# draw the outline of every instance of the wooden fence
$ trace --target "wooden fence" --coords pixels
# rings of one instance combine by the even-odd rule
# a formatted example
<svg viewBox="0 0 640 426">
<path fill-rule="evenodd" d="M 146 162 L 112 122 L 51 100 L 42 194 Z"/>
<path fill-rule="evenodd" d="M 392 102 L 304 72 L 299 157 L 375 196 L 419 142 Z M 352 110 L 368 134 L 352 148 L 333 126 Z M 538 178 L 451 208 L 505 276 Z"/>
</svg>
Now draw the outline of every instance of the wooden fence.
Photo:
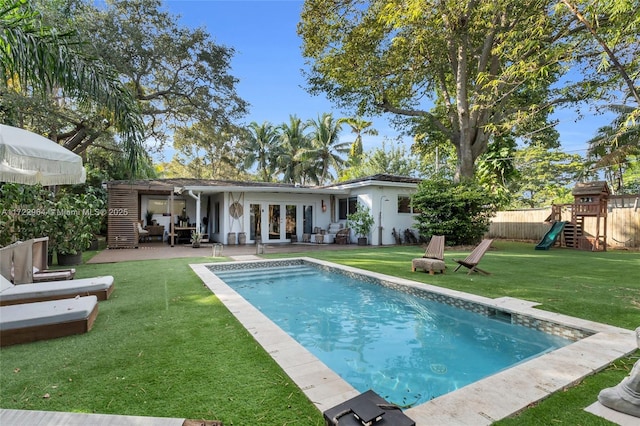
<svg viewBox="0 0 640 426">
<path fill-rule="evenodd" d="M 544 222 L 551 212 L 551 208 L 501 211 L 493 219 L 486 237 L 520 240 L 527 240 L 540 241 L 552 225 Z M 614 203 L 610 203 L 607 219 L 607 247 L 612 248 L 640 248 L 640 208 L 628 204 L 623 207 L 616 206 Z M 595 234 L 595 220 L 585 220 L 585 232 L 589 234 Z M 603 223 L 601 219 L 601 228 Z"/>
</svg>

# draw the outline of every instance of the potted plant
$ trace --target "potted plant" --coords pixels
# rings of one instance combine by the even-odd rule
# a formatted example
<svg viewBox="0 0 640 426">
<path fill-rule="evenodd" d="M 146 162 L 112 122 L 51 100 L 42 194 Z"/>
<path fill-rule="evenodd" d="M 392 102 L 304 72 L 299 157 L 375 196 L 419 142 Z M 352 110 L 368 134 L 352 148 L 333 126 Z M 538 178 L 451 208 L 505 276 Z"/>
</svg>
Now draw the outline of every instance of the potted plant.
<svg viewBox="0 0 640 426">
<path fill-rule="evenodd" d="M 153 213 L 150 211 L 148 209 L 145 215 L 147 226 L 151 226 L 152 225 L 153 217 Z"/>
<path fill-rule="evenodd" d="M 367 238 L 374 224 L 374 219 L 370 212 L 370 209 L 365 205 L 359 202 L 355 213 L 347 215 L 347 227 L 351 228 L 358 237 L 358 245 L 367 245 Z"/>
<path fill-rule="evenodd" d="M 199 248 L 202 240 L 203 236 L 201 233 L 194 231 L 192 231 L 191 236 L 191 243 L 193 248 Z"/>
</svg>

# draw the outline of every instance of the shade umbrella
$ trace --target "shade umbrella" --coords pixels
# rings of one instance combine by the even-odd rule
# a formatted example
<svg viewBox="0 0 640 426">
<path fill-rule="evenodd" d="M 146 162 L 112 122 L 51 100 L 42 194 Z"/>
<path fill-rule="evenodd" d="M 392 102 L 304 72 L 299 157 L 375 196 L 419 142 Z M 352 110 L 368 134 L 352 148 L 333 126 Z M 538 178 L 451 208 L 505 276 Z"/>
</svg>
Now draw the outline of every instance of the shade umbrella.
<svg viewBox="0 0 640 426">
<path fill-rule="evenodd" d="M 35 133 L 22 129 L 6 125 L 0 124 L 0 182 L 8 182 L 31 185 L 40 184 L 46 186 L 53 185 L 85 183 L 86 174 L 81 157 L 68 150 L 55 142 Z"/>
</svg>

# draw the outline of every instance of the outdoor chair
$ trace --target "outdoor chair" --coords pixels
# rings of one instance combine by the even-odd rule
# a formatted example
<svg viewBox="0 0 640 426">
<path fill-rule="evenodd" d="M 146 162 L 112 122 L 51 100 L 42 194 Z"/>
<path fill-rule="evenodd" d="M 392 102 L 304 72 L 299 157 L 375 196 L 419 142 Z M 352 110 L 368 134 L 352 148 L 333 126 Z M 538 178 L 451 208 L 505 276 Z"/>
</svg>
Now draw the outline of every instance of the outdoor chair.
<svg viewBox="0 0 640 426">
<path fill-rule="evenodd" d="M 494 239 L 484 239 L 481 243 L 476 246 L 472 252 L 463 260 L 459 260 L 453 259 L 453 261 L 459 264 L 457 268 L 453 271 L 455 272 L 463 266 L 469 269 L 467 274 L 471 274 L 473 272 L 478 272 L 482 273 L 486 275 L 490 275 L 490 273 L 481 269 L 477 267 L 482 258 L 491 245 Z"/>
<path fill-rule="evenodd" d="M 335 236 L 335 243 L 343 245 L 348 244 L 349 240 L 350 230 L 349 228 L 343 228 L 338 231 L 337 232 Z"/>
<path fill-rule="evenodd" d="M 142 242 L 146 241 L 149 237 L 149 231 L 142 228 L 142 226 L 140 222 L 137 221 L 133 223 L 134 231 L 134 233 L 136 237 L 136 241 L 138 242 Z"/>
<path fill-rule="evenodd" d="M 32 271 L 33 275 L 32 280 L 33 283 L 41 282 L 65 280 L 73 280 L 76 271 L 75 268 L 49 270 L 48 261 L 48 245 L 49 237 L 40 237 L 33 239 L 32 245 Z"/>
<path fill-rule="evenodd" d="M 101 276 L 97 277 L 53 282 L 39 283 L 30 283 L 17 285 L 13 284 L 4 276 L 0 275 L 0 306 L 28 303 L 51 300 L 56 300 L 80 296 L 95 295 L 99 301 L 108 299 L 114 288 L 114 280 L 113 276 Z"/>
<path fill-rule="evenodd" d="M 444 250 L 445 236 L 439 236 L 433 235 L 427 247 L 424 254 L 421 258 L 416 258 L 412 260 L 412 271 L 415 272 L 418 267 L 433 276 L 436 272 L 440 272 L 444 273 L 446 266 L 444 262 Z"/>
</svg>

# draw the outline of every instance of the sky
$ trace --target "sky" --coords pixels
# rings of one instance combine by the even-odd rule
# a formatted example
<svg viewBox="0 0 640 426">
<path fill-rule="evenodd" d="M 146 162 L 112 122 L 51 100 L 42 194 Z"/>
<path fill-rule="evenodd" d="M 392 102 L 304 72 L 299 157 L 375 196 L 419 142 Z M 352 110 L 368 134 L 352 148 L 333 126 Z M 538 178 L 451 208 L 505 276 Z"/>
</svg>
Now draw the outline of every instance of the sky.
<svg viewBox="0 0 640 426">
<path fill-rule="evenodd" d="M 238 95 L 250 104 L 249 113 L 243 121 L 247 123 L 268 121 L 275 125 L 288 122 L 290 114 L 295 114 L 303 120 L 315 119 L 324 112 L 332 112 L 335 118 L 351 116 L 350 111 L 341 111 L 323 96 L 312 96 L 303 88 L 307 85 L 301 71 L 304 67 L 304 59 L 301 54 L 301 41 L 296 32 L 303 1 L 299 0 L 164 0 L 165 7 L 173 14 L 181 16 L 179 23 L 189 27 L 204 27 L 216 43 L 231 47 L 236 51 L 231 63 L 231 74 L 240 80 L 237 86 Z M 585 154 L 588 140 L 592 138 L 599 127 L 607 123 L 607 118 L 583 110 L 584 118 L 577 120 L 574 111 L 557 111 L 555 116 L 559 121 L 557 128 L 561 136 L 561 149 L 568 153 Z M 379 136 L 365 136 L 363 142 L 365 151 L 380 146 L 384 139 L 395 140 L 400 133 L 390 125 L 388 115 L 365 118 L 373 122 L 373 126 L 378 132 Z M 341 135 L 341 141 L 352 141 L 355 137 L 346 126 Z M 412 140 L 406 137 L 403 142 L 408 151 Z"/>
</svg>

